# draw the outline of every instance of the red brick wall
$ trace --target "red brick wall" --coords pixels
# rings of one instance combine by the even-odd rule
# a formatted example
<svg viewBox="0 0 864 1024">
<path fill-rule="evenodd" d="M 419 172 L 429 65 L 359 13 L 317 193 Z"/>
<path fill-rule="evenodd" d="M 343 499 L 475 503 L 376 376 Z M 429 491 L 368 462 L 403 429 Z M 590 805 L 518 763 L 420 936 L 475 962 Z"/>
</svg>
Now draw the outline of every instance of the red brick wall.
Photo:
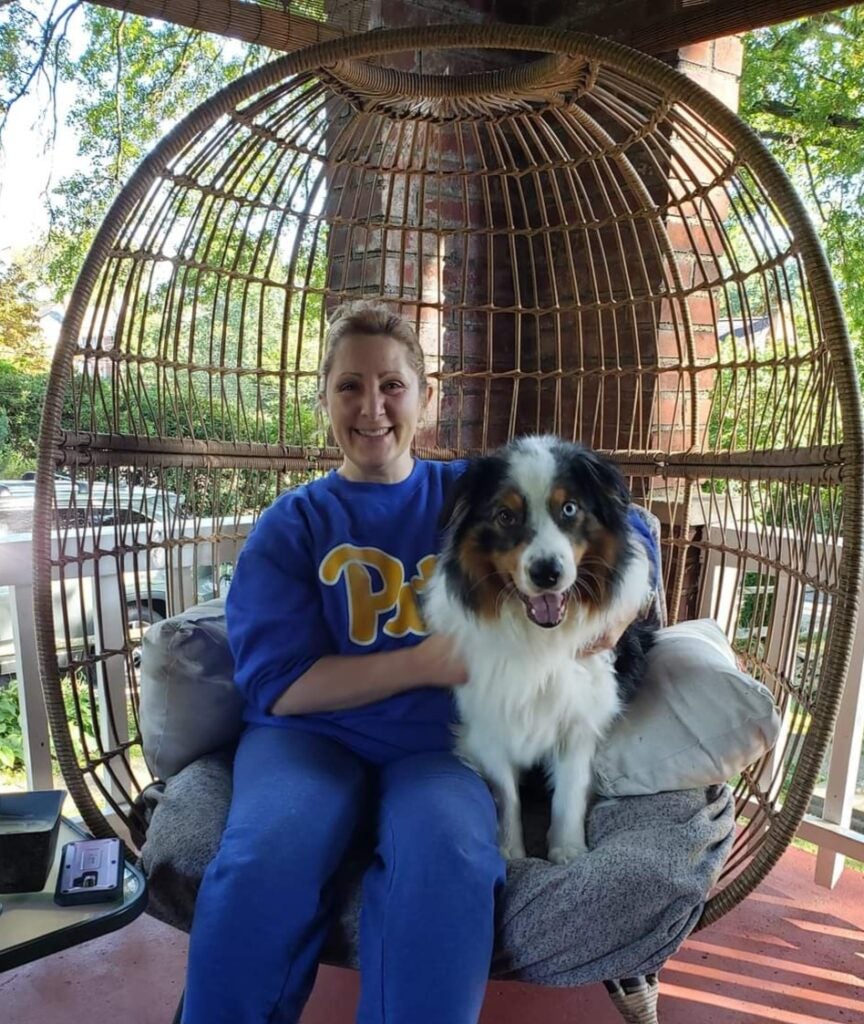
<svg viewBox="0 0 864 1024">
<path fill-rule="evenodd" d="M 668 219 L 667 232 L 685 289 L 695 289 L 689 297 L 688 306 L 694 334 L 694 353 L 697 364 L 716 359 L 717 343 L 715 323 L 718 315 L 720 296 L 697 286 L 717 276 L 716 258 L 723 250 L 717 231 L 711 227 L 712 219 L 705 210 L 683 205 Z M 734 111 L 737 107 L 743 48 L 738 37 L 713 40 L 684 47 L 677 55 L 677 69 L 716 96 Z M 689 442 L 689 414 L 684 425 L 671 426 L 671 407 L 679 393 L 670 374 L 659 381 L 660 400 L 657 435 L 659 448 L 667 449 L 686 447 Z M 699 398 L 697 420 L 697 444 L 703 442 L 708 408 L 707 398 L 714 381 L 714 372 L 706 371 L 698 376 Z M 659 362 L 678 362 L 679 356 L 671 319 L 661 322 L 657 345 Z M 716 189 L 710 195 L 715 217 L 723 218 L 729 210 L 722 190 Z M 710 181 L 709 172 L 706 168 L 703 181 Z"/>
<path fill-rule="evenodd" d="M 443 371 L 437 423 L 433 417 L 423 441 L 445 447 L 470 448 L 495 445 L 513 431 L 554 430 L 583 439 L 599 447 L 680 449 L 690 445 L 691 430 L 688 381 L 677 370 L 682 358 L 681 314 L 668 303 L 637 303 L 628 311 L 591 312 L 590 307 L 624 296 L 628 270 L 638 269 L 639 287 L 655 294 L 665 271 L 643 225 L 623 241 L 614 226 L 591 233 L 565 226 L 547 248 L 540 237 L 492 235 L 487 230 L 523 220 L 535 228 L 550 213 L 541 178 L 516 198 L 492 177 L 483 182 L 457 175 L 435 179 L 435 188 L 421 187 L 419 175 L 401 176 L 394 190 L 378 175 L 339 170 L 329 183 L 327 215 L 360 223 L 332 227 L 329 287 L 339 295 L 382 294 L 400 297 L 402 312 L 416 317 L 432 368 Z M 410 149 L 422 153 L 425 133 L 433 133 L 436 162 L 479 167 L 495 157 L 453 128 L 416 125 L 390 130 L 365 151 L 387 166 L 410 166 Z M 699 211 L 678 206 L 664 225 L 684 290 L 712 276 L 718 240 L 700 224 Z M 676 56 L 678 68 L 734 107 L 742 48 L 735 38 L 689 46 Z M 447 0 L 380 0 L 373 13 L 373 26 L 493 20 L 495 4 L 488 0 L 468 4 Z M 386 61 L 394 67 L 426 73 L 473 71 L 528 60 L 534 55 L 452 52 L 401 55 Z M 713 295 L 698 288 L 687 299 L 697 362 L 710 360 L 716 352 Z M 658 202 L 665 200 L 669 184 L 651 167 L 641 169 L 647 189 Z M 483 379 L 482 373 L 514 370 L 551 375 L 545 380 Z M 598 200 L 588 172 L 581 177 L 582 207 Z M 670 366 L 657 379 L 635 373 L 636 364 Z M 584 216 L 574 200 L 565 200 L 566 218 L 570 226 Z M 517 318 L 511 311 L 516 303 L 544 312 Z M 704 430 L 707 401 L 697 405 L 697 432 Z M 702 399 L 713 383 L 710 370 L 698 382 Z M 557 304 L 575 307 L 561 316 L 549 311 Z M 515 152 L 512 160 L 530 170 L 530 161 Z"/>
</svg>

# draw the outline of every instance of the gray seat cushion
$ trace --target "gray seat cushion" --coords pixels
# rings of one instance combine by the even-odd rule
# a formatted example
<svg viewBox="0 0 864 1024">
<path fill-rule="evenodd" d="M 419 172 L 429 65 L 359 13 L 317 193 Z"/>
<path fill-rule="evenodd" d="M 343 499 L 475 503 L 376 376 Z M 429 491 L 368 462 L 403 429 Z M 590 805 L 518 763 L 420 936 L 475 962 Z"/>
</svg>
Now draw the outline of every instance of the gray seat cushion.
<svg viewBox="0 0 864 1024">
<path fill-rule="evenodd" d="M 556 986 L 570 986 L 657 971 L 692 930 L 729 851 L 734 833 L 734 807 L 729 787 L 722 785 L 670 793 L 600 800 L 592 809 L 588 823 L 589 852 L 568 867 L 541 860 L 549 803 L 534 790 L 526 795 L 526 836 L 530 857 L 510 863 L 507 883 L 501 898 L 492 976 Z M 164 921 L 188 932 L 200 879 L 218 846 L 231 797 L 231 755 L 226 751 L 199 758 L 166 783 L 152 786 L 143 796 L 151 820 L 141 859 L 150 887 L 150 913 Z M 356 968 L 362 859 L 349 862 L 336 882 L 341 912 L 325 951 L 325 961 Z"/>
</svg>

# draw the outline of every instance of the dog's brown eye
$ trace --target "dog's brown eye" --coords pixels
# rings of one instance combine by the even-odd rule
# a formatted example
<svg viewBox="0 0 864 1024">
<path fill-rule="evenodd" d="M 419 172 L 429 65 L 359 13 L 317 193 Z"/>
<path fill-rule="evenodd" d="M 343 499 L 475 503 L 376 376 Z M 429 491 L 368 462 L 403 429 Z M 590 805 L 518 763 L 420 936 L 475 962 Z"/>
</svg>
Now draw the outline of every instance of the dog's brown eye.
<svg viewBox="0 0 864 1024">
<path fill-rule="evenodd" d="M 568 501 L 563 504 L 561 508 L 561 517 L 564 519 L 572 519 L 576 517 L 578 513 L 578 507 L 573 501 Z"/>
<path fill-rule="evenodd" d="M 509 527 L 515 524 L 516 520 L 516 515 L 512 510 L 506 507 L 501 507 L 495 514 L 495 520 L 497 524 L 503 527 Z"/>
</svg>

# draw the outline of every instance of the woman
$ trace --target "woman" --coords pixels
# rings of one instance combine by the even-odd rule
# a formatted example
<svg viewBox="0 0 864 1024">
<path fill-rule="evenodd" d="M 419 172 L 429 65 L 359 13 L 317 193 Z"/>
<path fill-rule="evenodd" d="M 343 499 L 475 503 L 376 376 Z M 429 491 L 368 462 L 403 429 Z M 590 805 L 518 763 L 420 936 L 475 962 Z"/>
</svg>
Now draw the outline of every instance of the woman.
<svg viewBox="0 0 864 1024">
<path fill-rule="evenodd" d="M 359 302 L 338 309 L 325 340 L 321 399 L 344 457 L 339 470 L 282 496 L 264 512 L 238 560 L 226 607 L 229 636 L 249 723 L 236 752 L 231 810 L 220 848 L 202 882 L 191 933 L 184 1024 L 297 1022 L 313 983 L 320 952 L 333 918 L 332 880 L 363 824 L 376 823 L 375 853 L 364 876 L 360 939 L 361 991 L 357 1020 L 363 1024 L 471 1024 L 479 1018 L 492 953 L 495 894 L 506 876 L 497 846 L 495 806 L 484 782 L 451 754 L 452 688 L 466 680 L 444 637 L 425 637 L 414 596 L 434 564 L 437 519 L 448 484 L 463 465 L 414 461 L 410 447 L 430 394 L 418 341 L 411 327 L 380 304 Z"/>
</svg>

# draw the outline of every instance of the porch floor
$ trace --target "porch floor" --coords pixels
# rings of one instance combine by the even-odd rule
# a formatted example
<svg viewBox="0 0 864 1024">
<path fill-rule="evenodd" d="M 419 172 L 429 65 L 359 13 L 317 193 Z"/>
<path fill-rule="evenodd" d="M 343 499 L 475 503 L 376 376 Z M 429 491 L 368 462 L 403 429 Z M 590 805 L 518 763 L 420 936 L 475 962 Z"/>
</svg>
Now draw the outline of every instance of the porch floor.
<svg viewBox="0 0 864 1024">
<path fill-rule="evenodd" d="M 661 974 L 661 1018 L 664 1024 L 853 1024 L 864 1021 L 864 875 L 847 869 L 833 893 L 813 883 L 814 857 L 792 848 L 758 890 L 715 925 L 694 935 Z M 121 931 L 0 976 L 2 1019 L 9 1024 L 61 1024 L 82 1020 L 90 1024 L 169 1024 L 182 989 L 187 937 L 145 915 Z M 621 1024 L 601 985 L 574 990 L 553 990 L 512 983 L 491 982 L 480 1024 L 578 1024 Z M 351 1024 L 359 979 L 351 972 L 323 967 L 301 1024 Z"/>
</svg>

